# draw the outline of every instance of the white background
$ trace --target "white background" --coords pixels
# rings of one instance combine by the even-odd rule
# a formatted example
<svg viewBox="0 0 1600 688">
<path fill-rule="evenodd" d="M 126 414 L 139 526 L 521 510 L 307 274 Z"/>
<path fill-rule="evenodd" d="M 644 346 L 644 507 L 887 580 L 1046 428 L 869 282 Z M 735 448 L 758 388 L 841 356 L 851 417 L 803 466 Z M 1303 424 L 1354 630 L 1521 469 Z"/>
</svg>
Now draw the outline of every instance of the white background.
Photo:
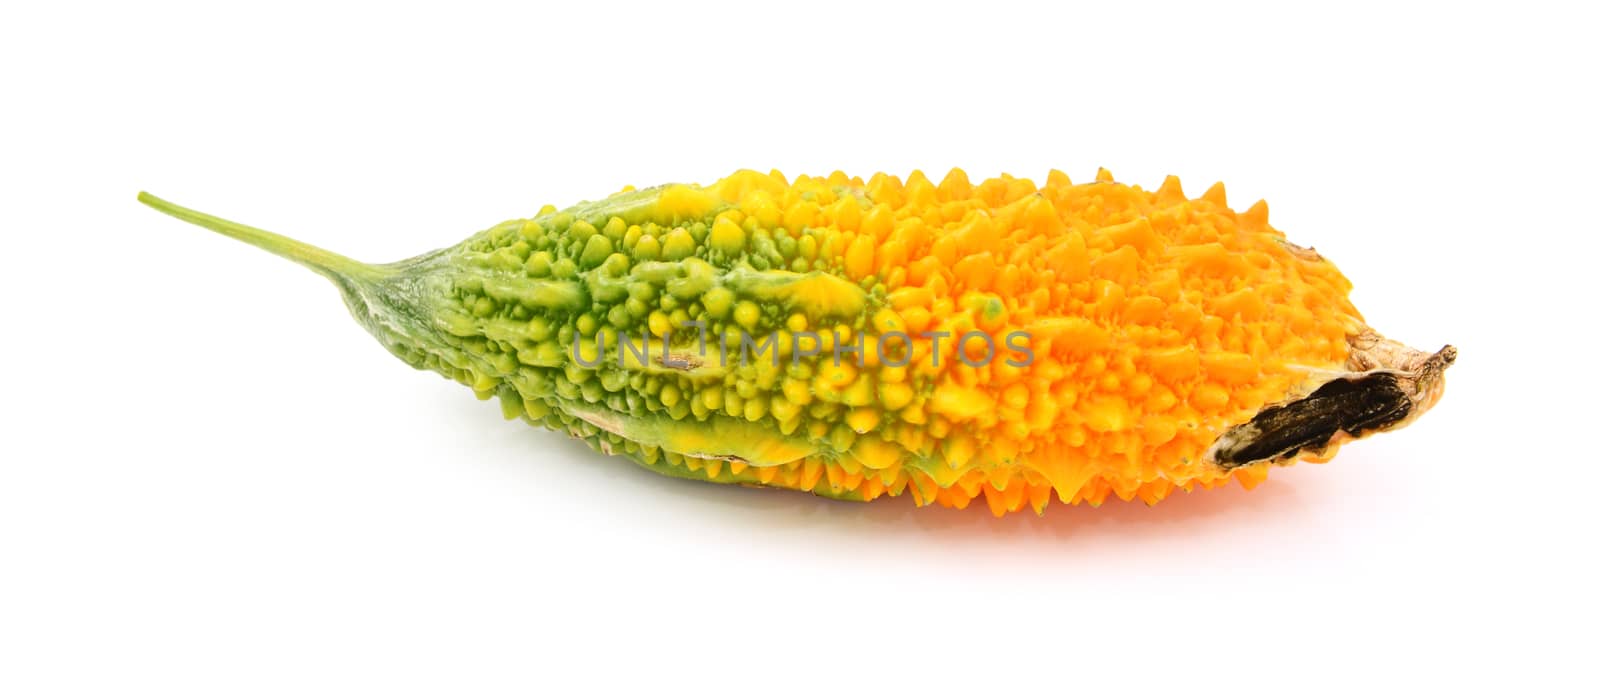
<svg viewBox="0 0 1600 688">
<path fill-rule="evenodd" d="M 1154 682 L 1193 685 L 1498 681 L 1592 683 L 1596 614 L 1593 320 L 1597 188 L 1594 19 L 1576 8 L 1533 3 L 1230 8 L 967 4 L 952 9 L 882 10 L 857 2 L 498 10 L 317 3 L 226 8 L 205 3 L 42 4 L 0 9 L 4 406 L 0 477 L 0 685 L 573 685 L 623 678 L 639 684 L 1094 685 Z M 1351 445 L 1332 464 L 1278 470 L 1264 487 L 1179 495 L 1155 507 L 1120 503 L 995 519 L 979 504 L 961 513 L 891 500 L 865 505 L 667 480 L 500 416 L 461 387 L 395 362 L 349 319 L 330 285 L 298 267 L 150 211 L 133 201 L 140 190 L 380 262 L 447 245 L 498 221 L 640 185 L 713 180 L 740 167 L 818 174 L 927 171 L 936 180 L 955 164 L 979 179 L 1004 171 L 1041 180 L 1051 166 L 1088 180 L 1099 165 L 1147 188 L 1176 172 L 1193 195 L 1221 178 L 1237 208 L 1267 197 L 1275 225 L 1336 261 L 1356 285 L 1353 297 L 1374 327 L 1421 348 L 1461 347 L 1444 402 L 1412 428 Z"/>
</svg>

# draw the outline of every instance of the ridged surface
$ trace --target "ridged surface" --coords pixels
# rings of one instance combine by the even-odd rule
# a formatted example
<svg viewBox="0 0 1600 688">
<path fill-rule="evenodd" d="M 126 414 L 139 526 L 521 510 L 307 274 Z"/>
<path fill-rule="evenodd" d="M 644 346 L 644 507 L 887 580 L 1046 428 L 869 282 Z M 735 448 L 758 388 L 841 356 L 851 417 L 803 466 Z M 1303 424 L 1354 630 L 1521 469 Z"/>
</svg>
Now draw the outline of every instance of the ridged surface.
<svg viewBox="0 0 1600 688">
<path fill-rule="evenodd" d="M 742 171 L 709 186 L 669 185 L 502 224 L 463 243 L 424 282 L 435 342 L 416 342 L 409 332 L 388 342 L 404 356 L 504 400 L 507 414 L 583 437 L 599 450 L 625 455 L 661 473 L 710 481 L 778 486 L 855 500 L 909 492 L 918 502 L 963 507 L 981 496 L 997 514 L 1058 500 L 1098 504 L 1111 495 L 1154 503 L 1176 489 L 1219 485 L 1231 476 L 1200 458 L 1221 432 L 1270 404 L 1305 393 L 1313 370 L 1341 370 L 1349 354 L 1347 338 L 1365 328 L 1346 297 L 1349 285 L 1332 264 L 1283 240 L 1260 203 L 1240 214 L 1228 209 L 1221 184 L 1191 200 L 1173 177 L 1153 192 L 1115 182 L 1103 171 L 1093 183 L 1076 184 L 1054 171 L 1043 186 L 1007 176 L 974 184 L 956 169 L 936 185 L 924 176 L 798 177 Z M 740 332 L 759 339 L 772 332 L 822 332 L 820 356 L 793 358 L 794 339 L 780 337 L 778 365 L 765 356 L 739 366 Z M 988 365 L 973 367 L 959 359 L 954 336 L 932 343 L 923 332 L 989 333 L 997 347 Z M 668 369 L 659 359 L 659 338 L 648 363 L 629 351 L 618 362 L 619 333 L 636 347 L 643 334 L 666 339 L 691 370 Z M 1266 478 L 1264 462 L 1231 472 L 1247 488 Z M 892 331 L 913 335 L 886 337 L 884 354 L 909 366 L 891 367 L 878 360 L 876 338 Z M 576 337 L 584 361 L 605 355 L 595 368 L 574 365 L 570 348 Z M 693 321 L 705 322 L 710 348 L 702 357 Z M 864 348 L 833 360 L 831 339 Z M 968 361 L 985 359 L 982 341 L 969 337 Z M 1005 343 L 1025 343 L 1034 360 L 1020 368 L 1023 356 Z M 729 361 L 719 361 L 717 341 L 725 341 Z"/>
</svg>

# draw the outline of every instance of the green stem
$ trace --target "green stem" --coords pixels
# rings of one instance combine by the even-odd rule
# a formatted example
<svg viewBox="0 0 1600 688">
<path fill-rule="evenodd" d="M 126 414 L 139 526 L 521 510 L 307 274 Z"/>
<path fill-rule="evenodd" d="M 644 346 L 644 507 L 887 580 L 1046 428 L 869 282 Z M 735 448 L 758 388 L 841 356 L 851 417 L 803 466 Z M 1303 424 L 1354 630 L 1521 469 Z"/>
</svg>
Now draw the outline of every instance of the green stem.
<svg viewBox="0 0 1600 688">
<path fill-rule="evenodd" d="M 301 264 L 325 276 L 335 279 L 343 278 L 371 282 L 379 281 L 391 273 L 386 268 L 365 263 L 271 232 L 241 224 L 177 205 L 141 191 L 137 196 L 140 202 L 168 215 L 252 245 Z"/>
</svg>

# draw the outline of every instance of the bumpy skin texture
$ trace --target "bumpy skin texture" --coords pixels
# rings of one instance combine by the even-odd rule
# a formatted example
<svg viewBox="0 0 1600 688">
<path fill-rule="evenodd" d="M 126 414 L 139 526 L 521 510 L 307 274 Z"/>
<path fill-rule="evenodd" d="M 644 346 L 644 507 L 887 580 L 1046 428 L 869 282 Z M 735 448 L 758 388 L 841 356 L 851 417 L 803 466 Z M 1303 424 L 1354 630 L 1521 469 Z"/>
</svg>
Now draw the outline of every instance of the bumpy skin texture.
<svg viewBox="0 0 1600 688">
<path fill-rule="evenodd" d="M 1269 226 L 1264 202 L 1238 214 L 1228 208 L 1221 184 L 1191 200 L 1171 177 L 1154 192 L 1114 182 L 1103 169 L 1094 182 L 1079 185 L 1053 170 L 1043 186 L 1007 175 L 973 185 L 959 169 L 936 184 L 924 176 L 798 177 L 741 171 L 713 184 L 660 186 L 500 224 L 451 248 L 385 267 L 366 265 L 271 234 L 142 197 L 157 208 L 303 262 L 338 283 L 353 314 L 397 357 L 499 398 L 506 416 L 564 432 L 662 474 L 715 482 L 790 488 L 853 501 L 910 493 L 917 503 L 964 507 L 981 496 L 996 515 L 1059 501 L 1097 505 L 1111 495 L 1155 503 L 1176 489 L 1260 483 L 1271 465 L 1329 458 L 1346 439 L 1410 422 L 1437 399 L 1453 348 L 1428 357 L 1373 334 L 1346 296 L 1351 286 L 1332 264 Z M 1279 435 L 1304 426 L 1289 411 L 1319 414 L 1336 433 L 1268 457 L 1239 447 L 1268 433 L 1249 422 L 1273 407 Z M 1397 375 L 1399 392 L 1354 394 L 1351 383 L 1294 407 L 1332 379 L 1363 383 L 1374 371 Z M 1362 410 L 1323 411 L 1336 399 L 1406 401 L 1365 414 L 1366 426 L 1352 425 Z M 759 342 L 774 332 L 776 348 L 740 363 L 741 333 Z M 995 349 L 972 337 L 960 353 L 956 338 L 974 330 L 989 334 Z M 1230 466 L 1219 454 L 1251 461 Z M 816 342 L 792 334 L 820 332 Z M 636 352 L 648 332 L 648 353 Z"/>
</svg>

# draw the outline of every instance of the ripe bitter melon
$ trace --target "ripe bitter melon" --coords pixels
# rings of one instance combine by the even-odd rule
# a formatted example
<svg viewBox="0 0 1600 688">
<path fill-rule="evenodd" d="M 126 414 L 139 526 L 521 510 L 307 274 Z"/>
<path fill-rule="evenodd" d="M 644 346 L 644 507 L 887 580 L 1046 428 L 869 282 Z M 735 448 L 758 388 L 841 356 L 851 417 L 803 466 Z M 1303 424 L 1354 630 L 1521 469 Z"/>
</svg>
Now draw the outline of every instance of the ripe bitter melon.
<svg viewBox="0 0 1600 688">
<path fill-rule="evenodd" d="M 1252 489 L 1273 465 L 1326 461 L 1348 440 L 1408 424 L 1438 401 L 1454 347 L 1428 354 L 1386 339 L 1369 328 L 1347 298 L 1350 284 L 1330 262 L 1269 226 L 1265 203 L 1233 212 L 1221 183 L 1190 199 L 1173 176 L 1154 191 L 1115 182 L 1106 171 L 1082 185 L 1053 170 L 1043 186 L 1006 175 L 973 185 L 959 168 L 935 184 L 922 174 L 812 177 L 741 171 L 708 186 L 672 183 L 498 224 L 452 247 L 393 264 L 372 265 L 141 194 L 140 200 L 158 210 L 297 261 L 335 282 L 354 318 L 400 360 L 468 385 L 483 399 L 498 397 L 505 416 L 564 432 L 665 475 L 725 483 L 783 487 L 854 501 L 908 492 L 917 503 L 963 507 L 981 495 L 996 515 L 1059 501 L 1098 505 L 1110 495 L 1154 504 L 1172 492 L 1238 481 Z"/>
</svg>

